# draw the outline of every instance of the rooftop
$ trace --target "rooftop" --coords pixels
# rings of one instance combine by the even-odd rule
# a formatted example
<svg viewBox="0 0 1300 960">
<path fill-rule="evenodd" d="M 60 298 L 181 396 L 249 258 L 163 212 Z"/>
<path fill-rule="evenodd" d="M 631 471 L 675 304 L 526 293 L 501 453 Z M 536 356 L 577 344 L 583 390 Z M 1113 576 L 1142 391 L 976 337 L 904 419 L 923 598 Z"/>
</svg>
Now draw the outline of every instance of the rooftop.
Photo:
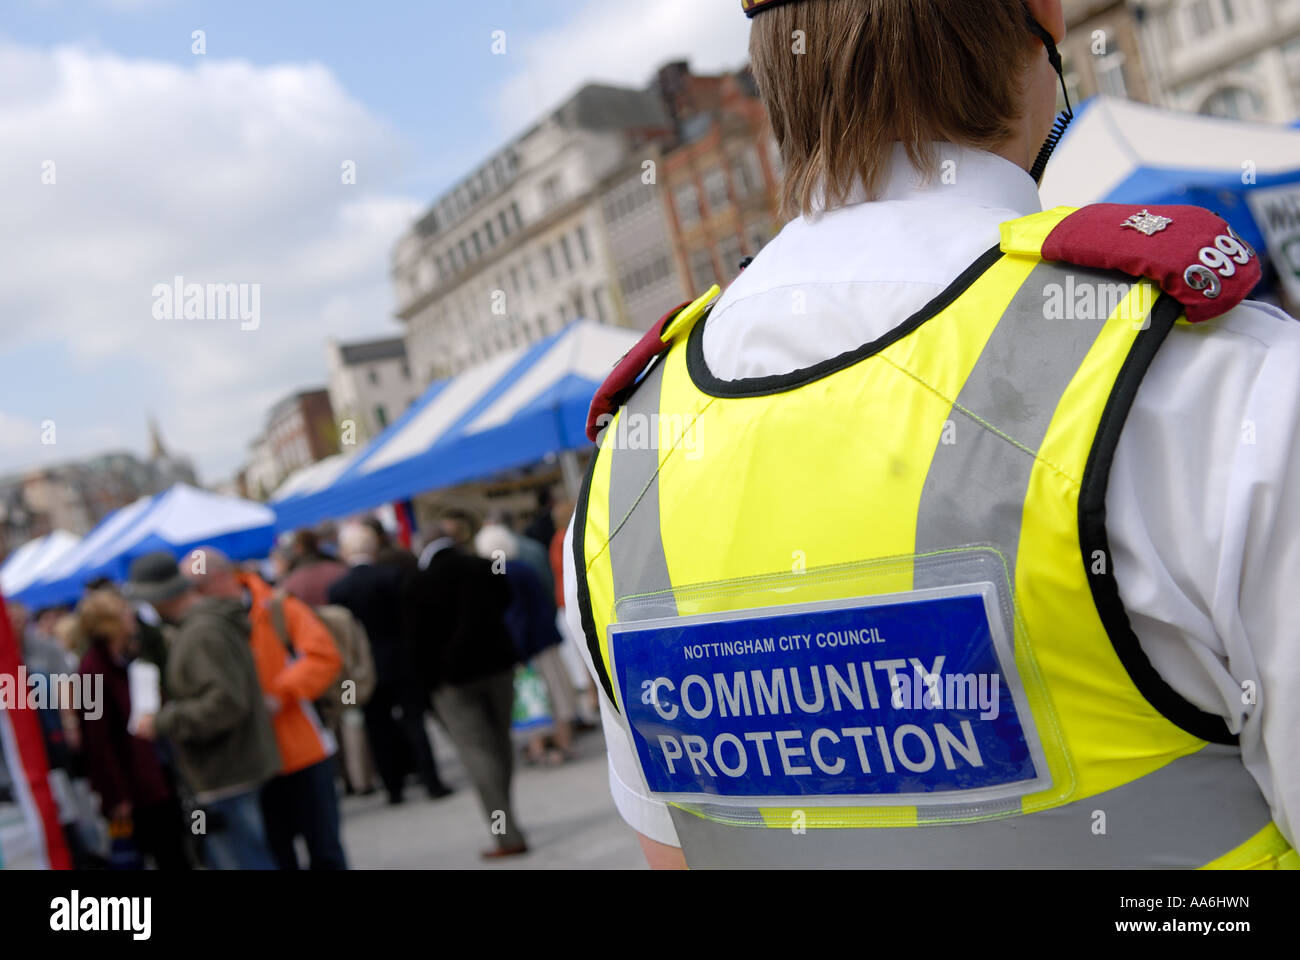
<svg viewBox="0 0 1300 960">
<path fill-rule="evenodd" d="M 660 127 L 671 128 L 672 121 L 657 91 L 593 83 L 585 85 L 541 121 L 510 140 L 508 144 L 437 198 L 415 224 L 415 231 L 422 236 L 431 236 L 459 222 L 482 203 L 503 191 L 518 175 L 520 160 L 516 146 L 531 136 L 549 119 L 567 128 L 597 131 L 637 130 Z M 440 213 L 444 204 L 451 204 L 452 214 L 449 218 Z"/>
<path fill-rule="evenodd" d="M 385 360 L 405 359 L 406 354 L 405 341 L 401 338 L 388 338 L 384 339 L 338 345 L 344 366 L 353 366 Z"/>
</svg>

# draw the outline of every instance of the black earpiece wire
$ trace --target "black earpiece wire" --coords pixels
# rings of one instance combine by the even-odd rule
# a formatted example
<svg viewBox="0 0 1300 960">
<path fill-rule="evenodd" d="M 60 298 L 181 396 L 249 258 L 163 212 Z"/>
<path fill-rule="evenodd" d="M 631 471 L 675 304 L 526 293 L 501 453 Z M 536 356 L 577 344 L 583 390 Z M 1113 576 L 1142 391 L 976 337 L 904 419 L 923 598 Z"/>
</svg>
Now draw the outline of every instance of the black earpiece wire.
<svg viewBox="0 0 1300 960">
<path fill-rule="evenodd" d="M 1030 29 L 1043 43 L 1047 51 L 1049 62 L 1057 74 L 1060 81 L 1066 104 L 1064 111 L 1058 115 L 1048 136 L 1041 148 L 1030 172 L 1030 176 L 1036 184 L 1040 184 L 1047 164 L 1066 130 L 1074 118 L 1073 112 L 1064 78 L 1062 58 L 1051 34 L 1037 22 L 1026 8 L 1027 19 Z"/>
</svg>

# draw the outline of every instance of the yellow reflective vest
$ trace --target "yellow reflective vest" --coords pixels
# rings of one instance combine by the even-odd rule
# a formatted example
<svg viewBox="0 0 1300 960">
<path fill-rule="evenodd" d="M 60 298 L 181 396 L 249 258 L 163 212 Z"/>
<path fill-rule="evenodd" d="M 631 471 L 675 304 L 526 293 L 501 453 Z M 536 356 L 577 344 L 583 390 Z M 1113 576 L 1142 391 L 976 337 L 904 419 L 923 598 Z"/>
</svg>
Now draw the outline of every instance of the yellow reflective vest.
<svg viewBox="0 0 1300 960">
<path fill-rule="evenodd" d="M 1003 239 L 927 307 L 886 335 L 849 353 L 787 375 L 728 382 L 712 377 L 702 357 L 707 297 L 680 312 L 662 333 L 670 343 L 605 429 L 580 496 L 573 543 L 581 616 L 600 680 L 622 716 L 633 691 L 620 691 L 611 671 L 610 629 L 809 604 L 912 592 L 980 578 L 997 583 L 1024 703 L 1036 732 L 1043 769 L 1035 790 L 996 804 L 929 795 L 901 805 L 863 794 L 846 803 L 739 803 L 724 795 L 674 799 L 669 806 L 688 865 L 737 867 L 1297 867 L 1297 856 L 1278 830 L 1225 722 L 1185 701 L 1153 670 L 1131 629 L 1113 576 L 1104 507 L 1110 464 L 1129 407 L 1148 365 L 1184 309 L 1149 280 L 1041 259 L 1042 238 L 1071 211 L 1060 208 L 1003 225 Z"/>
</svg>

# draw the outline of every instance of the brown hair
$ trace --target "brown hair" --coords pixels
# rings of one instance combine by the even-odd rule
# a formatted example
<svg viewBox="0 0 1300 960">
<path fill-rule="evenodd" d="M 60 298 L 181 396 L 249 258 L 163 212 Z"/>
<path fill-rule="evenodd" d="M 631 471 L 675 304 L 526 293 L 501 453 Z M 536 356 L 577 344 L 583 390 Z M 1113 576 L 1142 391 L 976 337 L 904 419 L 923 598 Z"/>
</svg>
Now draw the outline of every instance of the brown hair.
<svg viewBox="0 0 1300 960">
<path fill-rule="evenodd" d="M 105 640 L 119 639 L 125 631 L 123 625 L 123 615 L 127 607 L 127 602 L 115 589 L 108 587 L 87 592 L 78 604 L 76 614 L 82 642 L 97 638 Z"/>
<path fill-rule="evenodd" d="M 82 631 L 79 617 L 73 613 L 64 614 L 56 623 L 53 632 L 58 642 L 64 650 L 77 655 L 79 657 L 86 652 L 87 638 Z"/>
<path fill-rule="evenodd" d="M 859 182 L 874 199 L 889 164 L 894 142 L 902 142 L 912 163 L 931 177 L 934 171 L 933 140 L 987 149 L 1007 140 L 1022 111 L 1024 74 L 1035 51 L 1022 0 L 806 0 L 760 13 L 753 21 L 750 44 L 752 65 L 785 166 L 782 205 L 790 215 L 813 212 L 820 197 L 825 210 L 842 205 Z M 803 53 L 794 52 L 799 41 L 806 45 Z"/>
</svg>

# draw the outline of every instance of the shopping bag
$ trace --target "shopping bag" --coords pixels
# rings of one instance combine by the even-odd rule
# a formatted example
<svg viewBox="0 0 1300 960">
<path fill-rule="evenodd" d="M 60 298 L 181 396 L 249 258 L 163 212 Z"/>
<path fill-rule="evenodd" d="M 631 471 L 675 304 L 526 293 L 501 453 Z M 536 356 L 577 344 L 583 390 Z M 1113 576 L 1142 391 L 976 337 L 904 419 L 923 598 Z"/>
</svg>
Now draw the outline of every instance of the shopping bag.
<svg viewBox="0 0 1300 960">
<path fill-rule="evenodd" d="M 512 731 L 519 733 L 532 733 L 539 732 L 553 725 L 552 712 L 547 690 L 541 675 L 530 665 L 516 665 L 514 677 L 514 702 L 512 716 Z"/>
</svg>

